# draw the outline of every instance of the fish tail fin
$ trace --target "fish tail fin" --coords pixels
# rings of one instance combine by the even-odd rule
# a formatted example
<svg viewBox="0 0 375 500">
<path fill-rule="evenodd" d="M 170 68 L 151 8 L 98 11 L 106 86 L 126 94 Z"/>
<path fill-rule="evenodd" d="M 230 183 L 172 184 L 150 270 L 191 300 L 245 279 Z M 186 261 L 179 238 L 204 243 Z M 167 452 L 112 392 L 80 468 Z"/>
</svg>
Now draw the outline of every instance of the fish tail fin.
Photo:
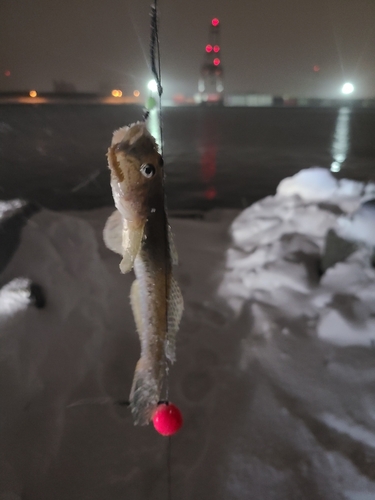
<svg viewBox="0 0 375 500">
<path fill-rule="evenodd" d="M 156 376 L 154 368 L 149 360 L 141 357 L 136 366 L 129 400 L 135 426 L 136 425 L 147 425 L 151 421 L 153 413 L 157 406 L 160 396 L 160 385 L 159 377 Z"/>
<path fill-rule="evenodd" d="M 135 425 L 146 425 L 150 422 L 153 412 L 156 407 L 159 400 L 162 380 L 161 367 L 150 355 L 143 353 L 136 366 L 130 396 L 130 407 L 132 412 Z M 145 341 L 144 336 L 144 329 L 140 303 L 140 293 L 138 280 L 135 280 L 132 285 L 130 294 L 131 304 L 141 344 Z"/>
</svg>

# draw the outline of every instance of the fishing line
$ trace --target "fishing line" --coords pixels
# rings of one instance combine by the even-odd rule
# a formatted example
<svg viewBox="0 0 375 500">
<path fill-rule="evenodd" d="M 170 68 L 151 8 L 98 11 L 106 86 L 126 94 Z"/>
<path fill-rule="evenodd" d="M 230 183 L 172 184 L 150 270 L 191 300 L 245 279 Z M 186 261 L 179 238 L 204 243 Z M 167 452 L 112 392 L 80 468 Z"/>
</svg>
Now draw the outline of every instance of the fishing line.
<svg viewBox="0 0 375 500">
<path fill-rule="evenodd" d="M 157 7 L 157 0 L 154 0 L 154 5 L 151 6 L 151 27 L 150 50 L 151 70 L 154 76 L 157 83 L 157 88 L 160 100 L 162 95 L 163 89 L 161 83 L 161 72 L 160 49 L 158 32 Z"/>
<path fill-rule="evenodd" d="M 168 500 L 172 500 L 172 487 L 171 466 L 171 452 L 172 440 L 171 436 L 168 437 L 167 454 L 167 476 L 168 496 Z"/>
<path fill-rule="evenodd" d="M 158 111 L 159 115 L 160 147 L 161 156 L 163 157 L 164 150 L 163 139 L 162 109 L 162 99 L 163 89 L 161 81 L 161 71 L 160 48 L 158 29 L 158 19 L 157 0 L 154 0 L 151 10 L 150 60 L 150 64 L 151 70 L 156 82 L 159 101 Z M 169 324 L 168 320 L 169 312 L 169 299 L 171 284 L 169 281 L 169 274 L 171 270 L 169 264 L 171 260 L 169 239 L 167 235 L 164 242 L 165 252 L 165 296 L 166 300 L 165 315 L 165 323 L 166 327 L 164 345 L 169 341 L 168 336 Z M 167 499 L 172 500 L 171 450 L 172 444 L 170 434 L 164 434 L 158 430 L 155 424 L 155 428 L 162 434 L 168 436 L 166 455 L 167 467 Z M 104 397 L 94 401 L 90 399 L 76 402 L 68 406 L 70 407 L 93 403 L 96 404 L 106 404 L 110 402 L 116 405 L 128 407 L 132 404 L 127 400 L 120 400 L 114 401 L 110 398 Z M 158 405 L 163 404 L 169 406 L 169 361 L 164 353 L 164 369 L 165 371 L 163 379 L 166 396 L 164 400 L 159 401 Z M 162 180 L 162 191 L 165 200 L 165 177 L 163 173 Z M 168 223 L 166 213 L 165 214 L 165 234 L 168 235 Z M 144 115 L 144 122 L 148 118 L 150 111 L 146 109 Z M 172 409 L 173 405 L 168 408 Z"/>
<path fill-rule="evenodd" d="M 157 0 L 154 0 L 154 4 L 151 7 L 151 24 L 150 47 L 150 54 L 151 70 L 157 84 L 157 89 L 159 100 L 159 118 L 160 144 L 161 156 L 164 157 L 163 119 L 162 121 L 162 96 L 163 92 L 161 70 L 160 46 L 158 28 L 158 7 Z M 171 436 L 168 437 L 167 452 L 167 496 L 168 500 L 172 500 L 172 487 L 171 464 Z M 165 356 L 165 387 L 166 399 L 165 403 L 168 404 L 169 394 L 169 363 Z M 165 292 L 167 301 L 166 314 L 166 335 L 168 338 L 168 307 L 169 303 L 168 296 L 168 283 L 167 268 L 165 268 Z M 169 246 L 169 242 L 168 239 L 165 243 L 165 262 L 167 263 L 170 256 L 168 255 L 170 251 Z M 163 175 L 162 183 L 164 199 L 165 199 L 165 176 Z M 167 220 L 165 222 L 167 226 Z"/>
<path fill-rule="evenodd" d="M 158 28 L 158 7 L 157 0 L 154 0 L 154 3 L 151 7 L 151 11 L 150 18 L 151 16 L 150 51 L 150 64 L 151 70 L 156 82 L 159 101 L 159 116 L 160 144 L 162 158 L 164 153 L 163 127 L 162 112 L 162 96 L 163 92 L 161 70 L 160 46 Z M 165 360 L 165 385 L 166 398 L 167 402 L 169 398 L 169 365 L 167 360 Z M 166 296 L 168 299 L 168 287 L 167 270 L 164 271 L 166 272 L 165 279 L 165 286 Z M 167 262 L 169 257 L 168 250 L 169 244 L 167 240 L 166 245 L 166 253 L 165 257 Z M 166 316 L 167 334 L 168 332 L 168 308 L 166 311 Z M 163 191 L 165 192 L 164 176 L 163 178 Z"/>
<path fill-rule="evenodd" d="M 161 69 L 160 46 L 158 28 L 158 7 L 157 0 L 154 0 L 154 3 L 151 7 L 151 15 L 150 13 L 151 20 L 150 27 L 151 25 L 150 42 L 150 63 L 151 71 L 156 81 L 159 100 L 159 122 L 161 155 L 163 156 L 164 150 L 163 130 L 162 111 L 162 99 L 163 89 L 161 81 Z M 149 116 L 149 111 L 147 110 L 145 114 L 145 120 Z"/>
</svg>

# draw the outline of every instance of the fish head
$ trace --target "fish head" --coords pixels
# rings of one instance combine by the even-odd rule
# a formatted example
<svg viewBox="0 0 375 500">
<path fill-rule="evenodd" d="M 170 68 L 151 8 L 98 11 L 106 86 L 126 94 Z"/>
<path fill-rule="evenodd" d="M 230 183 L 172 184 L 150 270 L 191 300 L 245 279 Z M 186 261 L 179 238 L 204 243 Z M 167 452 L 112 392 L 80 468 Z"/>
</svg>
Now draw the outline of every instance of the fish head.
<svg viewBox="0 0 375 500">
<path fill-rule="evenodd" d="M 128 127 L 124 127 L 114 132 L 111 146 L 108 151 L 108 161 L 111 172 L 111 184 L 114 201 L 117 208 L 125 219 L 137 225 L 144 224 L 152 209 L 156 209 L 160 204 L 164 204 L 163 185 L 164 172 L 163 167 L 163 160 L 160 154 L 155 140 L 146 127 L 145 123 L 139 122 Z"/>
</svg>

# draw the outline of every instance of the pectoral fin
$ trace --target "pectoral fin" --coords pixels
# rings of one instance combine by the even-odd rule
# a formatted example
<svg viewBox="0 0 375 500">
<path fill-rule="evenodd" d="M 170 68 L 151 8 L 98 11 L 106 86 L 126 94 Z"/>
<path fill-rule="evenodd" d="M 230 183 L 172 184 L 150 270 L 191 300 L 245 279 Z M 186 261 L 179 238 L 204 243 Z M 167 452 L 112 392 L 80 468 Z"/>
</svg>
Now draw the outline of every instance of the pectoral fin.
<svg viewBox="0 0 375 500">
<path fill-rule="evenodd" d="M 172 364 L 175 360 L 175 339 L 179 326 L 183 311 L 184 304 L 182 294 L 177 282 L 172 276 L 171 278 L 170 287 L 168 301 L 168 315 L 167 332 L 165 346 L 165 354 Z"/>
<path fill-rule="evenodd" d="M 122 217 L 119 211 L 115 210 L 110 216 L 107 220 L 103 232 L 103 237 L 105 245 L 112 251 L 121 255 L 123 254 L 122 241 L 123 222 Z"/>
<path fill-rule="evenodd" d="M 123 258 L 120 264 L 120 269 L 122 273 L 127 273 L 133 268 L 134 260 L 140 249 L 144 231 L 144 225 L 136 229 L 130 228 L 124 219 L 123 229 L 122 234 L 122 254 Z"/>
<path fill-rule="evenodd" d="M 121 273 L 127 273 L 132 269 L 136 255 L 138 254 L 141 244 L 144 230 L 144 226 L 134 229 L 133 227 L 129 227 L 128 221 L 124 219 L 118 210 L 115 210 L 108 219 L 103 230 L 103 238 L 106 246 L 111 250 L 119 254 L 123 257 L 120 266 Z"/>
</svg>

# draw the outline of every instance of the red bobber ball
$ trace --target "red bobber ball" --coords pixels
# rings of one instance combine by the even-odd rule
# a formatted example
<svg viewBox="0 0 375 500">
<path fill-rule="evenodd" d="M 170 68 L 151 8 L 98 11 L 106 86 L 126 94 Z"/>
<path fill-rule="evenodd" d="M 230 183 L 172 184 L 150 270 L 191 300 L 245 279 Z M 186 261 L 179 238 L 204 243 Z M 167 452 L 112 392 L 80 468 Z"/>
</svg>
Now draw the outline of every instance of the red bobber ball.
<svg viewBox="0 0 375 500">
<path fill-rule="evenodd" d="M 182 427 L 183 423 L 183 418 L 181 413 L 178 407 L 168 402 L 164 402 L 159 404 L 155 411 L 152 419 L 155 430 L 159 433 L 164 436 L 170 436 L 176 433 Z"/>
</svg>

